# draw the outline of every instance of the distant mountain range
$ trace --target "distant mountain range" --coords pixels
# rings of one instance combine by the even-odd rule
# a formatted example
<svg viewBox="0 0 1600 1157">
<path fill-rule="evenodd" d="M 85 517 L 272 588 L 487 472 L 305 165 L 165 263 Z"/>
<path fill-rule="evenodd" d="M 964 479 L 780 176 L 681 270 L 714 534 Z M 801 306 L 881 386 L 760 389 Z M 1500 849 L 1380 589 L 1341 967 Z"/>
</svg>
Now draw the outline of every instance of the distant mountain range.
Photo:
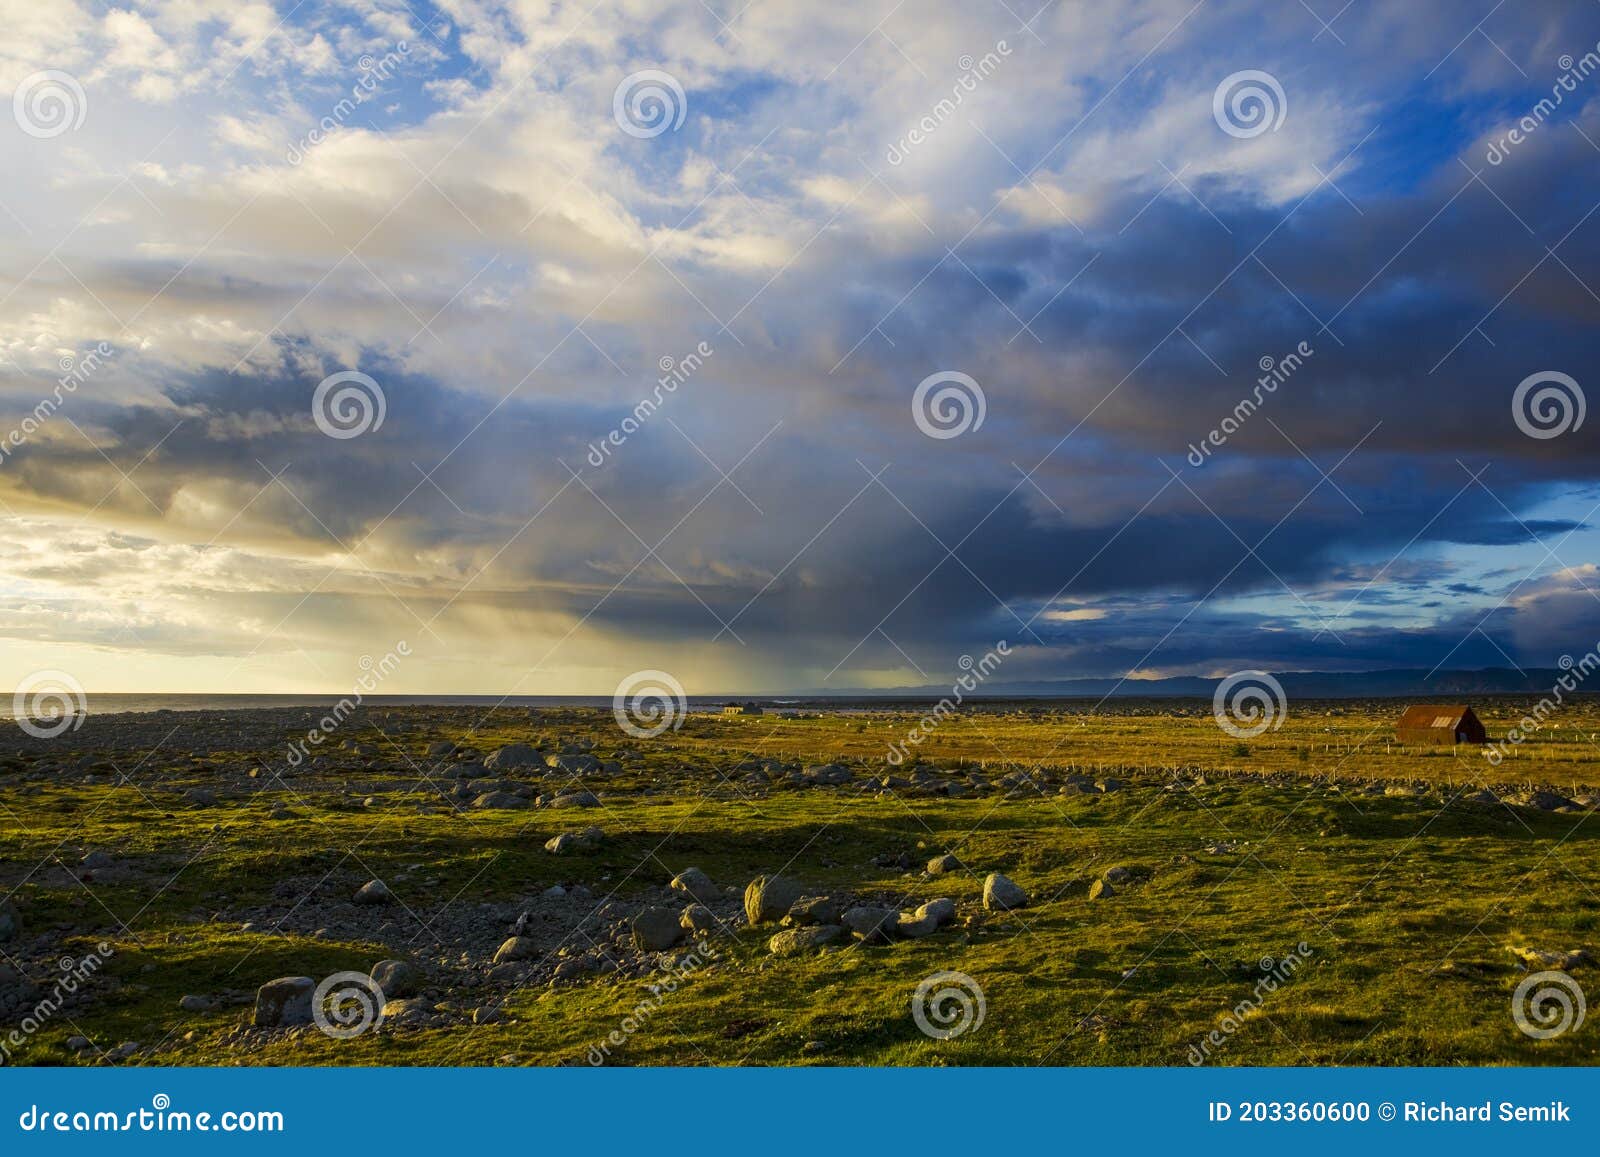
<svg viewBox="0 0 1600 1157">
<path fill-rule="evenodd" d="M 1477 670 L 1441 670 L 1431 674 L 1424 669 L 1400 669 L 1359 672 L 1273 672 L 1289 698 L 1358 698 L 1447 696 L 1460 698 L 1496 694 L 1546 694 L 1566 672 L 1551 668 L 1526 669 L 1492 668 Z M 1165 697 L 1211 698 L 1220 679 L 1187 676 L 1145 680 L 1094 678 L 1005 683 L 989 680 L 968 698 L 1101 697 L 1109 695 L 1132 698 Z M 938 698 L 951 693 L 948 684 L 889 689 L 818 692 L 832 698 L 852 696 Z M 1600 679 L 1594 689 L 1600 693 Z"/>
</svg>

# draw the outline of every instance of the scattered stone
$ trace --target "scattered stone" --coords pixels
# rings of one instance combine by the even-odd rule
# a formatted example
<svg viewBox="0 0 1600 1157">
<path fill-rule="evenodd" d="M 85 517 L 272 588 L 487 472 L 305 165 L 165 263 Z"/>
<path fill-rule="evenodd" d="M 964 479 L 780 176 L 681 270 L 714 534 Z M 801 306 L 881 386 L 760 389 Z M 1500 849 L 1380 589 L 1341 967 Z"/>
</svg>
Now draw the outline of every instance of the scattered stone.
<svg viewBox="0 0 1600 1157">
<path fill-rule="evenodd" d="M 10 900 L 0 902 L 0 941 L 6 941 L 17 935 L 21 926 L 20 918 L 14 905 Z"/>
<path fill-rule="evenodd" d="M 260 987 L 257 992 L 253 1022 L 256 1027 L 283 1027 L 307 1024 L 312 1022 L 312 999 L 317 983 L 313 978 L 305 976 L 289 976 L 270 981 Z"/>
<path fill-rule="evenodd" d="M 422 984 L 422 973 L 413 965 L 403 960 L 390 959 L 377 962 L 369 975 L 387 999 L 402 998 L 416 995 Z"/>
<path fill-rule="evenodd" d="M 185 995 L 180 999 L 179 1006 L 180 1010 L 192 1013 L 205 1013 L 212 1009 L 213 1003 L 210 998 L 198 995 Z"/>
<path fill-rule="evenodd" d="M 960 870 L 965 866 L 954 853 L 946 853 L 927 861 L 926 870 L 930 875 L 939 875 Z"/>
<path fill-rule="evenodd" d="M 1097 879 L 1090 886 L 1088 892 L 1088 898 L 1094 900 L 1111 898 L 1115 893 L 1113 886 L 1104 879 Z"/>
<path fill-rule="evenodd" d="M 1132 879 L 1132 874 L 1129 869 L 1119 866 L 1114 866 L 1106 871 L 1103 878 L 1109 883 L 1114 884 L 1126 883 Z"/>
<path fill-rule="evenodd" d="M 805 927 L 789 928 L 774 935 L 768 942 L 769 952 L 776 956 L 791 956 L 812 951 L 836 940 L 845 932 L 844 928 L 838 925 L 820 925 Z"/>
<path fill-rule="evenodd" d="M 114 860 L 109 854 L 103 851 L 97 850 L 89 853 L 80 860 L 80 866 L 89 870 L 103 870 L 113 866 Z"/>
<path fill-rule="evenodd" d="M 636 946 L 645 951 L 661 951 L 671 947 L 682 939 L 684 930 L 680 923 L 678 914 L 664 907 L 652 906 L 644 909 L 632 920 L 631 927 L 633 939 Z"/>
<path fill-rule="evenodd" d="M 456 744 L 450 741 L 440 740 L 431 743 L 427 749 L 427 756 L 434 758 L 448 757 L 456 751 Z"/>
<path fill-rule="evenodd" d="M 801 886 L 794 881 L 781 876 L 759 876 L 748 885 L 744 894 L 744 906 L 747 920 L 753 925 L 781 920 L 801 894 Z"/>
<path fill-rule="evenodd" d="M 65 1043 L 66 1047 L 71 1051 L 76 1052 L 81 1052 L 86 1050 L 91 1047 L 91 1043 L 86 1037 L 79 1035 L 75 1035 L 68 1038 Z"/>
<path fill-rule="evenodd" d="M 986 878 L 983 890 L 983 904 L 987 910 L 1009 910 L 1027 906 L 1029 898 L 1026 892 L 1002 873 L 994 872 Z"/>
<path fill-rule="evenodd" d="M 380 905 L 389 903 L 393 897 L 389 889 L 383 881 L 374 879 L 362 886 L 354 895 L 354 903 L 361 905 Z"/>
<path fill-rule="evenodd" d="M 214 806 L 217 802 L 214 793 L 207 789 L 196 787 L 188 790 L 184 793 L 182 798 L 187 802 L 193 805 L 203 807 Z"/>
</svg>

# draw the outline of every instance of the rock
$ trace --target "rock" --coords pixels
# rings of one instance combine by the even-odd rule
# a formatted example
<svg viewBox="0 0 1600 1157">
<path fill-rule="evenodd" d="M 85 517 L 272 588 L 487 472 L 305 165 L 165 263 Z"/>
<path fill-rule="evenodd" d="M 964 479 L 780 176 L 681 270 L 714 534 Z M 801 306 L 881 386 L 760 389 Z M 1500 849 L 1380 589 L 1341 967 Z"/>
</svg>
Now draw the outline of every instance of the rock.
<svg viewBox="0 0 1600 1157">
<path fill-rule="evenodd" d="M 184 792 L 182 798 L 187 802 L 195 806 L 208 807 L 216 804 L 216 797 L 210 790 L 196 787 Z"/>
<path fill-rule="evenodd" d="M 841 899 L 830 896 L 809 896 L 798 899 L 790 908 L 787 915 L 788 922 L 795 925 L 838 924 L 842 917 L 844 906 Z"/>
<path fill-rule="evenodd" d="M 270 981 L 260 987 L 257 992 L 253 1022 L 256 1027 L 282 1027 L 308 1024 L 312 1022 L 312 999 L 317 983 L 313 978 L 305 976 L 289 976 Z"/>
<path fill-rule="evenodd" d="M 786 929 L 773 936 L 768 943 L 769 952 L 776 956 L 790 956 L 812 951 L 836 940 L 844 934 L 845 929 L 838 925 L 819 925 Z"/>
<path fill-rule="evenodd" d="M 706 874 L 697 867 L 691 867 L 681 872 L 672 879 L 670 885 L 672 889 L 686 894 L 696 901 L 707 903 L 720 898 L 720 891 Z"/>
<path fill-rule="evenodd" d="M 513 744 L 498 749 L 484 759 L 483 766 L 491 770 L 509 770 L 528 767 L 544 767 L 545 757 L 532 747 L 525 744 Z"/>
<path fill-rule="evenodd" d="M 537 943 L 533 938 L 522 936 L 513 936 L 503 942 L 493 957 L 494 964 L 501 964 L 511 961 L 522 961 L 532 959 L 540 955 Z"/>
<path fill-rule="evenodd" d="M 370 977 L 387 999 L 404 998 L 416 995 L 420 988 L 423 979 L 420 970 L 408 962 L 402 960 L 388 959 L 379 962 L 372 967 Z"/>
<path fill-rule="evenodd" d="M 1121 789 L 1123 785 L 1120 781 L 1110 778 L 1095 782 L 1095 786 L 1100 793 L 1111 793 Z"/>
<path fill-rule="evenodd" d="M 21 926 L 20 918 L 14 905 L 8 900 L 0 903 L 0 943 L 9 940 L 19 933 Z"/>
<path fill-rule="evenodd" d="M 1088 898 L 1092 900 L 1112 898 L 1115 894 L 1113 886 L 1104 879 L 1098 879 L 1091 884 L 1088 891 Z"/>
<path fill-rule="evenodd" d="M 852 908 L 843 914 L 842 923 L 864 942 L 873 943 L 886 942 L 898 927 L 899 913 L 892 908 L 862 905 Z"/>
<path fill-rule="evenodd" d="M 85 1037 L 80 1035 L 76 1035 L 68 1038 L 65 1043 L 66 1047 L 71 1051 L 76 1052 L 81 1052 L 86 1050 L 91 1047 L 91 1042 Z"/>
<path fill-rule="evenodd" d="M 374 879 L 362 886 L 354 895 L 354 903 L 361 905 L 379 905 L 389 903 L 392 899 L 392 894 L 386 885 L 380 880 Z"/>
<path fill-rule="evenodd" d="M 965 866 L 953 853 L 947 853 L 930 859 L 926 866 L 926 871 L 932 875 L 939 875 L 960 870 Z"/>
<path fill-rule="evenodd" d="M 450 741 L 441 740 L 431 743 L 427 749 L 427 755 L 432 758 L 448 757 L 456 751 L 456 744 Z"/>
<path fill-rule="evenodd" d="M 987 910 L 1008 910 L 1027 906 L 1029 899 L 1026 892 L 1002 873 L 994 872 L 986 878 L 983 890 L 983 904 Z"/>
<path fill-rule="evenodd" d="M 849 783 L 852 778 L 850 770 L 838 764 L 806 766 L 801 773 L 802 781 L 812 785 L 841 785 Z"/>
<path fill-rule="evenodd" d="M 506 810 L 525 809 L 530 805 L 526 798 L 511 792 L 497 790 L 478 795 L 469 805 L 476 810 Z"/>
<path fill-rule="evenodd" d="M 1108 883 L 1115 884 L 1125 883 L 1132 879 L 1132 874 L 1129 869 L 1119 866 L 1110 867 L 1102 876 Z"/>
<path fill-rule="evenodd" d="M 679 918 L 680 927 L 687 931 L 696 932 L 705 932 L 714 929 L 717 925 L 717 919 L 710 909 L 700 903 L 692 903 L 684 908 Z"/>
<path fill-rule="evenodd" d="M 1553 951 L 1536 949 L 1524 946 L 1512 946 L 1509 950 L 1520 959 L 1528 970 L 1549 970 L 1570 971 L 1581 964 L 1594 964 L 1593 958 L 1586 950 L 1564 951 Z"/>
<path fill-rule="evenodd" d="M 928 901 L 915 910 L 915 918 L 920 919 L 930 916 L 934 917 L 938 925 L 942 926 L 949 923 L 954 919 L 956 912 L 956 904 L 954 900 L 949 898 L 939 898 Z"/>
<path fill-rule="evenodd" d="M 1536 790 L 1507 797 L 1510 803 L 1543 811 L 1554 811 L 1566 807 L 1576 807 L 1573 801 L 1556 793 L 1545 790 Z"/>
<path fill-rule="evenodd" d="M 89 853 L 80 860 L 80 866 L 89 870 L 103 870 L 113 866 L 114 860 L 109 854 L 103 851 L 97 850 Z"/>
<path fill-rule="evenodd" d="M 579 807 L 583 808 L 596 807 L 600 805 L 600 801 L 593 793 L 586 791 L 578 791 L 559 795 L 550 801 L 546 806 L 559 809 Z"/>
<path fill-rule="evenodd" d="M 403 1025 L 417 1025 L 425 1022 L 431 1018 L 434 1012 L 433 1006 L 428 1000 L 420 998 L 410 998 L 398 1000 L 389 1000 L 382 1008 L 381 1015 L 384 1020 Z"/>
<path fill-rule="evenodd" d="M 192 1013 L 202 1013 L 210 1011 L 214 1004 L 208 997 L 197 995 L 184 995 L 179 1002 L 180 1010 Z"/>
<path fill-rule="evenodd" d="M 591 851 L 600 846 L 605 838 L 600 828 L 591 826 L 578 832 L 561 833 L 547 841 L 545 845 L 546 851 L 556 855 Z"/>
<path fill-rule="evenodd" d="M 554 968 L 553 979 L 558 981 L 563 980 L 574 979 L 594 969 L 591 962 L 585 958 L 579 957 L 563 961 Z"/>
<path fill-rule="evenodd" d="M 810 1040 L 803 1044 L 801 1050 L 802 1054 L 807 1055 L 817 1055 L 827 1051 L 827 1045 L 824 1041 L 818 1040 Z"/>
<path fill-rule="evenodd" d="M 748 885 L 744 894 L 744 906 L 747 919 L 751 925 L 777 921 L 787 914 L 790 908 L 801 895 L 801 886 L 794 881 L 780 876 L 759 876 Z"/>
<path fill-rule="evenodd" d="M 671 947 L 682 939 L 684 932 L 677 913 L 664 907 L 652 906 L 644 909 L 632 920 L 631 927 L 633 940 L 636 946 L 645 951 L 661 951 Z"/>
<path fill-rule="evenodd" d="M 900 913 L 895 931 L 902 936 L 910 938 L 921 938 L 932 934 L 938 930 L 939 925 L 937 919 L 931 915 L 917 916 L 913 914 Z"/>
</svg>

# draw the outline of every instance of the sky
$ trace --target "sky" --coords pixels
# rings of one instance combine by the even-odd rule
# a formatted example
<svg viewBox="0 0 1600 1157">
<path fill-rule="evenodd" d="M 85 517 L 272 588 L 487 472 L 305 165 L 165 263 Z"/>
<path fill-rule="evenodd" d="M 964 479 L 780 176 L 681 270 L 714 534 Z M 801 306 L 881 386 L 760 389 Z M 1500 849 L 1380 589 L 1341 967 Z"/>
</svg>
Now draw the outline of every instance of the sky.
<svg viewBox="0 0 1600 1157">
<path fill-rule="evenodd" d="M 0 1 L 0 457 L 0 682 L 62 671 L 91 691 L 341 691 L 397 648 L 382 693 L 608 693 L 636 670 L 666 671 L 697 694 L 945 685 L 1003 642 L 1001 681 L 1296 670 L 1552 667 L 1600 642 L 1600 417 L 1583 420 L 1600 347 L 1600 3 L 1146 0 L 1097 5 L 1022 0 L 417 3 Z"/>
</svg>

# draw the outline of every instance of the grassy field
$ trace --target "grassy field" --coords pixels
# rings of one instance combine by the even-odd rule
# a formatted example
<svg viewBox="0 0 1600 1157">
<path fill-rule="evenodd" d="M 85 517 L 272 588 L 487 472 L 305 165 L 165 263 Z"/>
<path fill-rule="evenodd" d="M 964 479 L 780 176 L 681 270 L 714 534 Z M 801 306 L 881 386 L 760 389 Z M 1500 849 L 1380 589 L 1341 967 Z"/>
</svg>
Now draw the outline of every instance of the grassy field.
<svg viewBox="0 0 1600 1157">
<path fill-rule="evenodd" d="M 47 989 L 57 960 L 111 946 L 104 967 L 10 1051 L 21 1064 L 588 1064 L 609 1037 L 606 1064 L 1175 1065 L 1212 1064 L 1590 1064 L 1600 1058 L 1600 1029 L 1590 1022 L 1546 1041 L 1524 1035 L 1512 1016 L 1513 992 L 1527 973 L 1514 949 L 1600 952 L 1600 858 L 1588 791 L 1600 785 L 1600 710 L 1581 704 L 1493 768 L 1476 749 L 1401 749 L 1390 742 L 1398 703 L 1298 704 L 1280 729 L 1244 742 L 1221 733 L 1206 703 L 1144 703 L 1093 714 L 1072 706 L 984 711 L 946 720 L 918 750 L 923 777 L 882 759 L 917 717 L 899 712 L 734 718 L 695 716 L 656 739 L 629 738 L 606 712 L 416 708 L 363 712 L 342 726 L 324 764 L 279 780 L 281 747 L 231 747 L 226 725 L 152 717 L 30 744 L 0 762 L 0 894 L 9 894 L 21 929 L 0 945 L 12 982 Z M 766 947 L 777 926 L 747 927 L 738 897 L 752 877 L 782 873 L 819 892 L 908 909 L 941 895 L 958 901 L 956 921 L 930 936 L 776 957 Z M 425 981 L 409 1012 L 352 1039 L 251 1025 L 254 990 L 273 977 L 368 970 L 383 958 L 415 962 Z M 615 767 L 598 775 L 478 772 L 544 794 L 570 778 L 598 794 L 598 807 L 500 810 L 467 806 L 453 768 L 511 743 L 586 751 Z M 707 963 L 679 976 L 623 943 L 630 913 L 673 900 L 663 886 L 691 866 L 721 886 Z M 929 1038 L 911 1016 L 918 983 L 941 971 L 963 972 L 983 995 L 983 1020 L 948 1041 Z M 533 905 L 548 924 L 535 961 L 497 967 L 491 959 L 518 911 Z M 998 870 L 1029 892 L 1029 906 L 1006 913 L 982 908 L 983 878 Z M 544 841 L 594 823 L 607 837 L 596 850 L 552 856 Z M 1529 704 L 1506 699 L 1480 709 L 1492 737 L 1502 735 Z M 791 772 L 834 761 L 850 770 L 848 783 L 809 787 Z M 621 966 L 551 982 L 553 963 L 608 956 Z M 1508 801 L 1537 786 L 1576 801 L 1558 812 Z M 376 877 L 395 895 L 380 909 L 351 904 L 354 890 Z M 1107 792 L 1061 793 L 1078 775 L 1115 782 Z M 922 865 L 952 851 L 965 868 L 934 877 Z M 1089 886 L 1117 867 L 1112 895 L 1090 900 Z M 1263 996 L 1257 983 L 1292 959 L 1295 969 Z M 1593 988 L 1588 961 L 1573 966 L 1572 980 Z M 208 1009 L 181 1010 L 183 996 L 202 996 Z M 429 757 L 441 740 L 470 750 Z"/>
</svg>

